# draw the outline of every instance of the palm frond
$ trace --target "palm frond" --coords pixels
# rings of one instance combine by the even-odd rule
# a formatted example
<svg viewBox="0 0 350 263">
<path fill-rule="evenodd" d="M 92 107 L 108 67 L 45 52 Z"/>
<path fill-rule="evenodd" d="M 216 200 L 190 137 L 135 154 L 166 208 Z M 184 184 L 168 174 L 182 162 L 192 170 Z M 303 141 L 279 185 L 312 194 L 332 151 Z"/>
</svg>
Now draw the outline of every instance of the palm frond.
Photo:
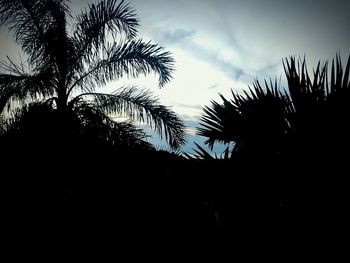
<svg viewBox="0 0 350 263">
<path fill-rule="evenodd" d="M 306 65 L 305 57 L 302 61 L 300 58 L 297 63 L 294 57 L 290 57 L 288 62 L 288 59 L 283 60 L 283 65 L 284 69 L 287 79 L 288 83 L 288 87 L 291 99 L 297 112 L 302 112 L 311 106 L 325 101 L 328 93 L 329 93 L 327 81 L 328 78 L 327 73 L 328 67 L 327 63 L 321 64 L 319 61 L 316 68 L 313 72 L 313 79 L 310 78 Z"/>
<path fill-rule="evenodd" d="M 184 125 L 177 115 L 167 107 L 159 104 L 158 99 L 152 96 L 152 94 L 148 91 L 139 91 L 134 87 L 129 88 L 124 88 L 112 94 L 94 93 L 89 93 L 83 94 L 75 98 L 71 103 L 75 103 L 81 96 L 92 97 L 97 105 L 108 114 L 125 114 L 129 119 L 142 122 L 148 124 L 153 129 L 160 134 L 161 138 L 163 135 L 172 148 L 176 149 L 185 143 L 185 138 Z"/>
<path fill-rule="evenodd" d="M 159 84 L 161 88 L 163 86 L 170 81 L 173 68 L 173 63 L 174 61 L 169 52 L 164 52 L 162 48 L 155 44 L 145 43 L 140 40 L 137 41 L 131 41 L 120 44 L 114 44 L 106 48 L 103 53 L 104 57 L 103 58 L 97 57 L 95 62 L 89 65 L 88 69 L 83 73 L 79 73 L 75 82 L 71 85 L 70 90 L 72 90 L 76 85 L 94 87 L 98 85 L 104 85 L 109 81 L 115 80 L 125 76 L 130 77 L 137 77 L 140 75 L 146 75 L 152 72 L 159 73 Z"/>
<path fill-rule="evenodd" d="M 350 57 L 349 55 L 348 59 L 344 72 L 343 69 L 340 54 L 337 54 L 336 58 L 334 63 L 334 59 L 332 60 L 331 73 L 331 79 L 329 83 L 328 82 L 328 77 L 326 76 L 327 80 L 327 84 L 329 84 L 329 86 L 327 86 L 328 92 L 328 94 L 332 94 L 342 90 L 345 90 L 350 88 L 350 80 L 349 82 L 350 76 Z"/>
<path fill-rule="evenodd" d="M 237 134 L 236 128 L 232 125 L 241 119 L 241 117 L 239 112 L 236 107 L 222 96 L 223 104 L 219 104 L 218 102 L 214 101 L 211 102 L 211 107 L 206 106 L 202 109 L 204 113 L 200 119 L 201 123 L 200 124 L 201 126 L 197 128 L 197 134 L 208 138 L 205 142 L 209 147 L 212 151 L 215 143 L 229 143 L 235 140 L 235 134 Z M 239 125 L 235 126 L 239 128 Z"/>
<path fill-rule="evenodd" d="M 232 92 L 232 98 L 230 101 L 221 95 L 222 104 L 212 101 L 211 107 L 206 106 L 203 110 L 204 113 L 201 118 L 200 127 L 197 128 L 197 134 L 208 138 L 205 142 L 212 150 L 214 143 L 219 142 L 227 144 L 234 141 L 236 150 L 239 148 L 264 147 L 268 145 L 271 149 L 276 146 L 288 127 L 288 122 L 285 116 L 285 106 L 288 102 L 278 88 L 277 81 L 268 83 L 266 80 L 264 89 L 257 80 L 253 83 L 253 88 L 249 88 L 248 92 L 245 91 L 243 95 Z"/>
<path fill-rule="evenodd" d="M 91 62 L 90 57 L 92 53 L 98 51 L 100 48 L 105 46 L 107 41 L 107 34 L 111 34 L 114 39 L 117 33 L 125 33 L 128 38 L 134 38 L 137 33 L 137 29 L 139 25 L 136 17 L 135 10 L 123 1 L 118 2 L 118 0 L 102 0 L 97 4 L 89 5 L 88 9 L 81 12 L 76 18 L 77 22 L 74 34 L 74 39 L 77 49 L 77 60 L 85 59 L 86 62 Z"/>
<path fill-rule="evenodd" d="M 55 91 L 52 87 L 51 79 L 49 74 L 42 72 L 35 74 L 31 75 L 23 72 L 19 75 L 5 74 L 0 74 L 0 111 L 1 113 L 6 105 L 10 106 L 9 102 L 12 100 L 17 101 L 24 101 L 27 99 L 35 100 L 39 98 L 46 98 L 53 95 Z"/>
<path fill-rule="evenodd" d="M 219 160 L 226 160 L 230 159 L 230 146 L 228 145 L 222 153 L 222 154 L 217 155 L 219 154 L 215 153 L 214 156 L 212 155 L 206 150 L 198 144 L 195 141 L 194 143 L 197 149 L 193 149 L 195 153 L 183 153 L 183 156 L 188 159 L 193 160 L 204 160 L 208 161 Z"/>
<path fill-rule="evenodd" d="M 55 26 L 61 25 L 61 26 L 65 27 L 65 23 L 61 23 L 65 21 L 65 14 L 69 13 L 69 9 L 65 2 L 61 0 L 34 1 L 2 0 L 0 3 L 0 24 L 9 26 L 10 31 L 12 31 L 17 42 L 21 45 L 23 50 L 28 56 L 29 62 L 33 65 L 40 65 L 47 64 L 51 58 L 56 45 L 54 39 L 57 35 L 53 31 Z M 58 19 L 60 21 L 54 21 Z"/>
<path fill-rule="evenodd" d="M 321 129 L 325 129 L 326 122 L 326 118 L 334 118 L 346 109 L 341 110 L 336 113 L 332 112 L 336 109 L 346 104 L 345 100 L 349 99 L 349 75 L 350 61 L 349 59 L 344 73 L 339 53 L 334 61 L 333 59 L 330 71 L 330 81 L 328 75 L 328 64 L 319 62 L 318 63 L 312 77 L 310 77 L 306 67 L 306 63 L 305 58 L 297 62 L 294 57 L 284 60 L 283 64 L 288 83 L 288 88 L 290 96 L 290 101 L 293 105 L 289 110 L 288 118 L 291 125 L 298 130 L 303 130 L 303 134 L 310 133 L 304 140 L 311 140 L 310 137 L 318 138 Z"/>
<path fill-rule="evenodd" d="M 195 141 L 194 143 L 197 148 L 198 149 L 194 149 L 195 153 L 193 154 L 184 153 L 184 156 L 188 159 L 190 159 L 207 160 L 207 161 L 216 159 L 211 154 L 198 144 Z"/>
<path fill-rule="evenodd" d="M 82 135 L 91 142 L 96 142 L 101 147 L 102 145 L 115 148 L 121 150 L 121 148 L 129 148 L 140 147 L 149 149 L 153 149 L 150 143 L 146 141 L 147 137 L 148 137 L 143 130 L 138 128 L 130 122 L 117 122 L 113 120 L 98 107 L 86 102 L 82 102 L 75 106 L 74 111 L 80 121 Z"/>
<path fill-rule="evenodd" d="M 200 159 L 205 159 L 210 160 L 215 158 L 209 154 L 205 149 L 198 144 L 194 142 L 194 143 L 198 149 L 199 150 L 194 149 L 194 150 L 199 158 Z"/>
<path fill-rule="evenodd" d="M 0 131 L 2 135 L 9 136 L 13 135 L 18 136 L 24 135 L 33 139 L 38 138 L 42 140 L 53 140 L 52 143 L 66 143 L 70 142 L 75 143 L 83 142 L 85 146 L 102 147 L 112 148 L 114 150 L 126 150 L 135 148 L 140 149 L 153 149 L 152 145 L 146 141 L 147 137 L 143 130 L 136 127 L 131 123 L 127 122 L 115 122 L 103 112 L 99 109 L 88 103 L 84 102 L 79 103 L 74 109 L 65 116 L 64 122 L 62 122 L 61 115 L 52 106 L 50 101 L 38 102 L 28 104 L 15 110 L 10 118 L 8 118 L 1 123 Z"/>
</svg>

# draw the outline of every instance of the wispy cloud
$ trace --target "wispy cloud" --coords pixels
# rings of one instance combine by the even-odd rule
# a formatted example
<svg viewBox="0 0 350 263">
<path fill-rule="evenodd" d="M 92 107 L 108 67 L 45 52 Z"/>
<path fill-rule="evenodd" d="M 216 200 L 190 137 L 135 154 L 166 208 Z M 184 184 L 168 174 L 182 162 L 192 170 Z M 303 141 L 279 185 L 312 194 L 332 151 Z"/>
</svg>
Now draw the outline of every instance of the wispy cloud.
<svg viewBox="0 0 350 263">
<path fill-rule="evenodd" d="M 218 70 L 226 74 L 230 79 L 238 80 L 242 76 L 246 74 L 242 67 L 230 61 L 224 59 L 220 54 L 220 50 L 216 47 L 209 48 L 205 46 L 194 41 L 197 35 L 196 31 L 191 29 L 174 29 L 176 30 L 159 31 L 156 33 L 159 42 L 165 45 L 169 46 L 173 45 L 178 47 L 188 52 L 192 56 L 199 60 L 203 61 L 211 65 Z"/>
<path fill-rule="evenodd" d="M 208 87 L 209 90 L 212 89 L 218 88 L 216 87 L 219 85 L 215 84 Z"/>
<path fill-rule="evenodd" d="M 261 76 L 265 77 L 269 77 L 276 74 L 278 68 L 282 68 L 282 63 L 283 62 L 279 61 L 278 62 L 267 65 L 257 70 L 256 73 Z"/>
<path fill-rule="evenodd" d="M 200 110 L 204 107 L 203 106 L 198 104 L 196 105 L 192 105 L 180 103 L 178 103 L 177 106 L 187 108 L 196 109 Z"/>
<path fill-rule="evenodd" d="M 190 40 L 195 36 L 196 32 L 195 30 L 187 30 L 181 29 L 177 29 L 173 31 L 167 31 L 163 32 L 162 37 L 164 41 L 169 43 L 169 42 L 174 44 L 175 43 L 181 42 L 185 40 Z"/>
</svg>

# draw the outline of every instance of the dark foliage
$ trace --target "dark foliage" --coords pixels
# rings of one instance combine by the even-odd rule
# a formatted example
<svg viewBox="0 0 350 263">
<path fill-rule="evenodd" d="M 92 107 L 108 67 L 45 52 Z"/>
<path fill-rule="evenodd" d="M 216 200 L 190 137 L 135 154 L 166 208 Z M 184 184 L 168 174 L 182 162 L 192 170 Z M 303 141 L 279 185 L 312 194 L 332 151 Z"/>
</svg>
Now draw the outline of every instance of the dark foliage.
<svg viewBox="0 0 350 263">
<path fill-rule="evenodd" d="M 211 147 L 217 142 L 232 143 L 234 150 L 229 154 L 229 147 L 222 156 L 213 157 L 203 148 L 197 145 L 196 154 L 184 158 L 176 154 L 156 150 L 144 140 L 145 134 L 130 123 L 115 122 L 110 116 L 116 113 L 131 115 L 134 120 L 144 121 L 166 137 L 174 149 L 184 143 L 181 121 L 147 92 L 138 91 L 134 88 L 120 90 L 112 94 L 95 93 L 95 87 L 122 76 L 136 76 L 153 71 L 160 74 L 160 86 L 169 81 L 171 60 L 168 54 L 152 44 L 134 40 L 138 23 L 133 10 L 123 2 L 103 1 L 91 6 L 77 17 L 74 35 L 66 33 L 66 18 L 71 16 L 68 5 L 62 0 L 38 1 L 15 1 L 3 0 L 0 5 L 1 23 L 10 25 L 17 40 L 29 57 L 31 73 L 27 73 L 22 64 L 10 60 L 2 66 L 13 74 L 0 74 L 0 108 L 27 99 L 42 101 L 27 104 L 14 113 L 14 118 L 6 119 L 0 114 L 0 128 L 1 192 L 5 205 L 1 207 L 4 230 L 2 235 L 8 245 L 21 253 L 30 258 L 23 248 L 28 248 L 35 258 L 47 252 L 50 258 L 104 261 L 113 260 L 135 262 L 150 260 L 158 262 L 229 262 L 242 259 L 283 261 L 287 258 L 324 257 L 332 245 L 337 245 L 348 237 L 350 195 L 347 168 L 349 141 L 349 77 L 350 59 L 344 69 L 338 56 L 333 63 L 328 74 L 328 64 L 318 64 L 310 78 L 305 61 L 297 62 L 293 57 L 284 61 L 288 90 L 281 90 L 273 81 L 262 86 L 257 80 L 245 94 L 234 94 L 230 101 L 222 96 L 223 104 L 213 102 L 211 107 L 205 107 L 199 133 L 208 138 L 207 143 Z M 117 45 L 105 42 L 107 31 L 117 36 L 124 34 L 127 40 Z M 77 88 L 81 95 L 67 96 Z M 339 252 L 331 254 L 333 260 L 343 248 L 339 246 Z M 141 56 L 129 61 L 137 53 Z M 57 42 L 64 48 L 57 49 Z"/>
<path fill-rule="evenodd" d="M 348 150 L 350 145 L 348 120 L 350 115 L 349 100 L 349 80 L 350 58 L 344 68 L 338 55 L 328 71 L 328 64 L 318 64 L 312 74 L 307 71 L 305 60 L 299 61 L 292 57 L 283 61 L 288 84 L 287 90 L 280 89 L 275 82 L 265 83 L 264 89 L 257 80 L 245 94 L 233 94 L 231 101 L 221 96 L 223 103 L 213 101 L 211 106 L 204 109 L 198 134 L 207 137 L 206 143 L 212 148 L 215 142 L 232 143 L 234 147 L 230 159 L 216 160 L 205 150 L 197 146 L 197 161 L 203 164 L 209 163 L 199 159 L 210 160 L 216 166 L 215 175 L 217 188 L 214 195 L 218 201 L 216 206 L 223 215 L 223 237 L 232 237 L 236 236 L 235 240 L 241 244 L 240 248 L 247 253 L 252 249 L 269 258 L 282 254 L 293 253 L 316 253 L 313 247 L 331 250 L 335 244 L 340 245 L 337 253 L 344 255 L 345 250 L 337 241 L 349 233 L 350 180 L 347 175 L 348 171 L 347 161 L 349 157 Z M 300 243 L 299 249 L 292 252 L 293 242 Z"/>
<path fill-rule="evenodd" d="M 174 61 L 170 53 L 155 44 L 135 39 L 139 24 L 134 10 L 122 1 L 107 1 L 103 0 L 91 5 L 73 19 L 66 1 L 47 0 L 43 1 L 22 1 L 6 0 L 0 2 L 0 24 L 8 27 L 28 58 L 26 63 L 9 58 L 1 63 L 0 84 L 0 109 L 2 115 L 5 107 L 9 109 L 15 104 L 24 105 L 29 102 L 50 100 L 52 109 L 64 114 L 70 110 L 74 114 L 80 115 L 88 112 L 87 107 L 91 107 L 90 113 L 84 115 L 84 121 L 88 117 L 107 120 L 109 126 L 117 126 L 120 131 L 123 127 L 132 132 L 130 124 L 110 124 L 113 120 L 106 114 L 119 114 L 124 115 L 132 121 L 144 121 L 156 131 L 165 137 L 171 147 L 178 148 L 185 142 L 184 126 L 182 122 L 170 108 L 160 105 L 157 99 L 151 95 L 150 91 L 137 91 L 133 88 L 128 88 L 112 94 L 95 93 L 96 87 L 103 86 L 108 82 L 125 77 L 136 77 L 154 72 L 159 75 L 159 86 L 162 87 L 170 81 L 173 70 Z M 73 22 L 73 27 L 69 28 L 69 22 Z M 91 119 L 90 124 L 95 120 Z"/>
</svg>

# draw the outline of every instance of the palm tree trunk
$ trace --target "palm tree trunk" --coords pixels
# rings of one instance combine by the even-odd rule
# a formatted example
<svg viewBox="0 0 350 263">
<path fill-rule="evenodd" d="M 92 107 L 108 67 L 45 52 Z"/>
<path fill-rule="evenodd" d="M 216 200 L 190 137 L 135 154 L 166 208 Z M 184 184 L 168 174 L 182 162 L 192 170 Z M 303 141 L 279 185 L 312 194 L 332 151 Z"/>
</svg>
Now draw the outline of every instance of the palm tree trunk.
<svg viewBox="0 0 350 263">
<path fill-rule="evenodd" d="M 64 81 L 60 81 L 60 82 L 57 89 L 57 110 L 62 113 L 67 111 L 68 99 L 68 97 L 64 83 L 61 83 Z"/>
<path fill-rule="evenodd" d="M 66 96 L 58 95 L 57 104 L 57 108 L 58 112 L 62 112 L 62 113 L 67 111 L 67 100 Z"/>
</svg>

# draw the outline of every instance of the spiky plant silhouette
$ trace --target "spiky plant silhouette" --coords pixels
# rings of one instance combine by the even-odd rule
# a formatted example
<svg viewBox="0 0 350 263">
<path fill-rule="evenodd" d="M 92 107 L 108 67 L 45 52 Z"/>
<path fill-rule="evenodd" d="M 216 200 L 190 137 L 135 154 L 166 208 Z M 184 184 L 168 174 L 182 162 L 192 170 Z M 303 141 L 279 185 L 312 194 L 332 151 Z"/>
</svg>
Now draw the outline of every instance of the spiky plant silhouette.
<svg viewBox="0 0 350 263">
<path fill-rule="evenodd" d="M 205 142 L 212 149 L 215 142 L 221 142 L 226 144 L 234 142 L 234 151 L 245 151 L 256 152 L 265 151 L 268 144 L 270 149 L 277 147 L 281 140 L 288 125 L 285 118 L 284 109 L 287 101 L 286 96 L 278 90 L 277 81 L 269 84 L 265 81 L 265 89 L 261 86 L 259 82 L 255 81 L 252 88 L 247 92 L 245 90 L 244 95 L 232 92 L 233 99 L 228 100 L 220 94 L 223 104 L 213 101 L 211 107 L 206 106 L 203 110 L 204 114 L 201 119 L 200 127 L 198 129 L 198 134 L 208 138 Z"/>
<path fill-rule="evenodd" d="M 214 163 L 212 172 L 207 166 L 205 170 L 196 169 L 196 173 L 215 176 L 217 187 L 216 195 L 225 198 L 220 199 L 228 229 L 239 223 L 245 224 L 251 220 L 258 225 L 262 222 L 267 225 L 271 224 L 271 229 L 278 225 L 275 231 L 279 233 L 280 227 L 275 219 L 281 220 L 282 224 L 288 226 L 295 224 L 302 229 L 306 220 L 311 220 L 313 224 L 331 228 L 337 224 L 345 228 L 349 214 L 348 209 L 350 201 L 349 189 L 350 181 L 345 172 L 348 167 L 350 141 L 349 137 L 350 131 L 348 123 L 350 115 L 350 57 L 344 67 L 339 54 L 328 67 L 328 63 L 319 63 L 311 74 L 307 69 L 305 59 L 296 60 L 294 57 L 284 58 L 283 63 L 288 85 L 285 90 L 274 81 L 266 82 L 264 87 L 256 80 L 251 88 L 242 94 L 232 93 L 231 100 L 221 96 L 222 102 L 212 101 L 211 105 L 204 107 L 198 134 L 207 138 L 206 143 L 210 148 L 219 142 L 234 145 L 230 161 Z M 196 159 L 210 158 L 212 157 L 199 148 Z"/>
<path fill-rule="evenodd" d="M 215 153 L 214 156 L 210 154 L 210 152 L 195 142 L 194 143 L 197 149 L 193 149 L 195 153 L 183 153 L 184 157 L 191 160 L 192 159 L 209 161 L 210 160 L 226 160 L 230 158 L 230 148 L 228 145 L 225 149 L 223 153 L 219 154 Z"/>
<path fill-rule="evenodd" d="M 110 81 L 117 80 L 123 77 L 136 77 L 154 72 L 159 75 L 159 86 L 162 87 L 170 81 L 174 62 L 170 53 L 155 44 L 136 39 L 139 21 L 133 8 L 122 1 L 113 0 L 109 1 L 103 0 L 91 5 L 73 18 L 66 0 L 36 0 L 30 1 L 2 0 L 0 4 L 0 24 L 8 27 L 13 34 L 17 43 L 21 46 L 27 58 L 28 63 L 18 62 L 10 58 L 1 62 L 0 87 L 0 111 L 14 104 L 24 105 L 28 102 L 39 101 L 51 107 L 60 117 L 56 120 L 61 120 L 61 127 L 65 126 L 73 115 L 82 123 L 81 127 L 94 124 L 96 128 L 101 125 L 104 134 L 109 134 L 104 131 L 106 127 L 117 130 L 110 132 L 116 134 L 123 129 L 127 132 L 135 133 L 136 141 L 140 138 L 140 134 L 130 121 L 128 124 L 118 124 L 111 118 L 111 114 L 121 114 L 134 121 L 144 122 L 151 126 L 155 131 L 164 136 L 171 147 L 177 149 L 184 143 L 184 124 L 170 108 L 163 106 L 148 90 L 139 90 L 134 87 L 120 89 L 110 94 L 96 92 L 96 88 L 103 86 Z M 28 111 L 30 107 L 23 111 Z"/>
<path fill-rule="evenodd" d="M 346 120 L 349 116 L 349 81 L 350 57 L 344 69 L 339 54 L 332 62 L 329 78 L 328 66 L 327 62 L 323 64 L 319 62 L 311 78 L 308 72 L 305 59 L 297 61 L 293 56 L 283 61 L 284 68 L 288 83 L 287 90 L 278 87 L 277 81 L 265 82 L 265 88 L 256 80 L 252 88 L 242 94 L 232 93 L 232 99 L 228 100 L 220 94 L 223 104 L 212 100 L 212 105 L 204 107 L 200 125 L 197 131 L 199 135 L 207 137 L 206 143 L 212 148 L 216 142 L 227 143 L 234 142 L 234 152 L 243 152 L 264 154 L 269 153 L 278 154 L 284 151 L 298 150 L 296 148 L 312 151 L 314 155 L 318 149 L 324 149 L 317 154 L 325 153 L 326 149 L 333 152 L 338 150 L 341 144 L 346 145 L 348 129 Z"/>
<path fill-rule="evenodd" d="M 306 66 L 305 60 L 297 63 L 294 58 L 284 61 L 284 67 L 288 83 L 289 98 L 291 102 L 287 108 L 286 117 L 290 125 L 291 133 L 295 139 L 293 141 L 294 146 L 301 147 L 301 145 L 306 152 L 310 151 L 314 154 L 318 155 L 328 152 L 328 154 L 338 154 L 340 149 L 349 144 L 348 135 L 349 130 L 347 122 L 350 112 L 349 104 L 350 94 L 349 72 L 350 68 L 350 56 L 344 69 L 339 54 L 332 62 L 329 76 L 328 66 L 327 62 L 323 64 L 319 62 L 315 70 L 313 70 L 313 78 L 310 77 Z"/>
</svg>

